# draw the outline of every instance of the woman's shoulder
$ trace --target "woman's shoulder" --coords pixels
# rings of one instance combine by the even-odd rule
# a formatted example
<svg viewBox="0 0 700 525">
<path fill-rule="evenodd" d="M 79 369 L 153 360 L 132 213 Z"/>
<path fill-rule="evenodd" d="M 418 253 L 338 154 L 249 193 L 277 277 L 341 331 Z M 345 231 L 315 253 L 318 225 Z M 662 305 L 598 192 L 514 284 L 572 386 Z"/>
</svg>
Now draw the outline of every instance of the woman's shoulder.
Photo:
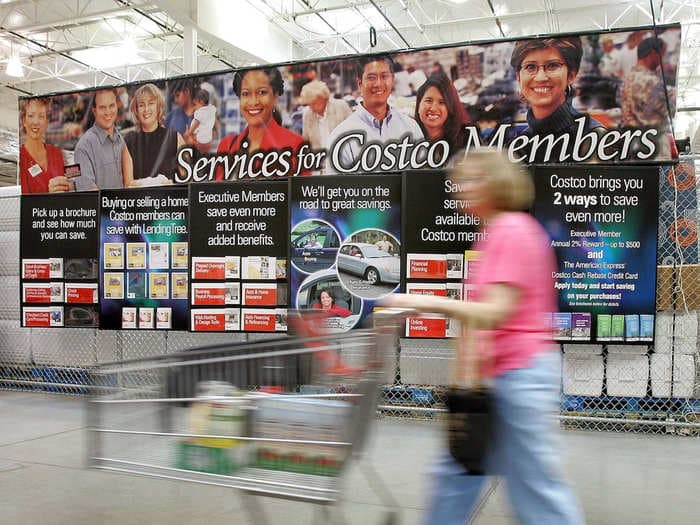
<svg viewBox="0 0 700 525">
<path fill-rule="evenodd" d="M 228 153 L 236 142 L 240 136 L 240 134 L 232 133 L 222 138 L 218 146 L 217 151 L 219 153 Z"/>
<path fill-rule="evenodd" d="M 291 145 L 295 146 L 299 144 L 303 143 L 303 138 L 296 133 L 278 124 L 273 120 L 271 124 L 268 127 L 268 131 L 276 138 L 278 142 L 283 141 L 285 145 Z"/>
<path fill-rule="evenodd" d="M 45 144 L 48 159 L 50 164 L 59 163 L 62 165 L 64 164 L 63 152 L 60 148 L 54 145 L 50 144 Z"/>
<path fill-rule="evenodd" d="M 493 219 L 488 228 L 491 233 L 504 232 L 516 235 L 525 232 L 534 232 L 539 233 L 544 231 L 542 226 L 531 214 L 524 212 L 504 212 L 499 214 Z"/>
</svg>

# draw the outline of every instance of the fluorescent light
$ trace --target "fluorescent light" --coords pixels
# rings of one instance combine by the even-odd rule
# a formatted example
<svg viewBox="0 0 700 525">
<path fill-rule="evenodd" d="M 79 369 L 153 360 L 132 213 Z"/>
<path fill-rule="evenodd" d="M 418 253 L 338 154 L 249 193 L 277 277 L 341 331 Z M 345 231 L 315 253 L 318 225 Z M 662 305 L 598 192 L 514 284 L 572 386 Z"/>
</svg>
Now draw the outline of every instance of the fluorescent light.
<svg viewBox="0 0 700 525">
<path fill-rule="evenodd" d="M 466 3 L 467 0 L 447 0 L 450 2 L 454 4 L 461 4 Z"/>
<path fill-rule="evenodd" d="M 11 56 L 6 65 L 6 69 L 5 71 L 8 76 L 19 78 L 24 77 L 24 72 L 22 63 L 16 55 Z"/>
</svg>

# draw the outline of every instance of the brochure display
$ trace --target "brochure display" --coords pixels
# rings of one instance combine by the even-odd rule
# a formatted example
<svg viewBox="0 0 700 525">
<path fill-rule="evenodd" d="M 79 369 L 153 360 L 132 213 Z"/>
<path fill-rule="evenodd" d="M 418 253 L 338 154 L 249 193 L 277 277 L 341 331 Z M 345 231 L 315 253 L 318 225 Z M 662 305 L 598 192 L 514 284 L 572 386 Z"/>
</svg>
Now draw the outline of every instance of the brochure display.
<svg viewBox="0 0 700 525">
<path fill-rule="evenodd" d="M 98 327 L 98 195 L 94 193 L 77 194 L 59 194 L 49 199 L 42 195 L 23 195 L 21 201 L 21 221 L 22 227 L 20 247 L 21 317 L 22 327 Z"/>
<path fill-rule="evenodd" d="M 481 222 L 478 216 L 463 213 L 465 204 L 454 195 L 460 190 L 459 186 L 450 181 L 443 172 L 425 173 L 410 172 L 405 174 L 404 221 L 406 293 L 413 294 L 446 296 L 458 300 L 467 300 L 469 296 L 466 281 L 469 274 L 469 266 L 475 264 L 478 254 L 469 250 L 470 245 L 484 235 L 478 231 Z M 460 332 L 458 323 L 433 313 L 407 318 L 405 336 L 418 338 L 453 337 L 458 336 Z"/>
<path fill-rule="evenodd" d="M 251 182 L 201 184 L 190 186 L 190 241 L 191 263 L 190 330 L 195 331 L 235 331 L 286 332 L 288 211 L 287 200 L 288 185 L 286 181 L 259 181 Z"/>
<path fill-rule="evenodd" d="M 100 329 L 166 329 L 187 330 L 189 285 L 188 272 L 188 191 L 186 187 L 165 187 L 122 190 L 105 190 L 100 192 Z"/>
</svg>

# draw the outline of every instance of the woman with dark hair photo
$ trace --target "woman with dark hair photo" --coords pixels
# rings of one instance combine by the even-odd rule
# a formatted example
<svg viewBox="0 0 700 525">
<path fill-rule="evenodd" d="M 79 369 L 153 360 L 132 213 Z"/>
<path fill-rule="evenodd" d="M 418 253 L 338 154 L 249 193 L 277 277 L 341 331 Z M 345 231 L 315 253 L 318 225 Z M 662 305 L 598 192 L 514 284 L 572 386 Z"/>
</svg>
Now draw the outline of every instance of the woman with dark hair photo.
<svg viewBox="0 0 700 525">
<path fill-rule="evenodd" d="M 312 309 L 320 310 L 332 316 L 347 317 L 351 315 L 351 311 L 344 307 L 337 305 L 334 297 L 330 289 L 325 289 L 320 292 L 318 302 L 312 305 Z"/>
<path fill-rule="evenodd" d="M 470 122 L 465 109 L 460 100 L 458 94 L 451 81 L 443 71 L 432 74 L 422 86 L 418 89 L 416 98 L 415 119 L 418 123 L 425 137 L 431 142 L 442 140 L 448 142 L 450 154 L 454 154 L 465 146 L 466 142 L 465 126 Z"/>
<path fill-rule="evenodd" d="M 593 130 L 605 130 L 602 124 L 588 115 L 574 109 L 571 100 L 574 94 L 573 83 L 579 71 L 583 52 L 581 37 L 576 36 L 525 40 L 516 42 L 510 62 L 514 69 L 523 101 L 528 105 L 527 118 L 527 127 L 523 133 L 528 136 L 552 135 L 556 138 L 562 135 L 575 136 L 579 123 L 579 119 L 584 118 L 583 133 Z M 557 143 L 552 149 L 551 160 L 558 159 L 562 143 Z M 550 159 L 540 158 L 545 148 L 541 148 L 535 161 L 545 161 Z"/>
<path fill-rule="evenodd" d="M 280 96 L 284 91 L 284 81 L 278 69 L 273 68 L 255 69 L 235 73 L 233 81 L 233 90 L 239 98 L 240 112 L 248 124 L 241 133 L 227 136 L 222 139 L 217 150 L 217 154 L 232 154 L 242 152 L 252 153 L 259 152 L 266 153 L 292 149 L 292 155 L 288 159 L 290 166 L 283 175 L 292 175 L 296 173 L 298 151 L 303 143 L 303 137 L 281 126 L 281 117 L 276 107 Z M 286 168 L 281 161 L 270 166 L 260 160 L 251 165 L 256 171 L 265 165 L 267 172 Z M 223 179 L 223 173 L 220 169 L 217 173 L 217 180 Z M 308 171 L 302 175 L 309 175 Z"/>
</svg>

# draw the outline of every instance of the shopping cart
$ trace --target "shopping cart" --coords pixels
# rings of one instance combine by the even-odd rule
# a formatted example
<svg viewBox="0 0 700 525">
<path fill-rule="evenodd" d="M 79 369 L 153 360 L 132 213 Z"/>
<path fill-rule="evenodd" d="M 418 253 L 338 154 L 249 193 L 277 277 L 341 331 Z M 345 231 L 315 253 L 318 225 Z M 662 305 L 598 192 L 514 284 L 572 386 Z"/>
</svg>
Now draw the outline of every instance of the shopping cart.
<svg viewBox="0 0 700 525">
<path fill-rule="evenodd" d="M 105 364 L 94 370 L 92 381 L 93 394 L 88 401 L 88 465 L 93 468 L 241 489 L 243 503 L 254 524 L 267 523 L 258 496 L 270 496 L 318 504 L 316 515 L 324 523 L 331 522 L 331 512 L 342 522 L 339 506 L 345 474 L 352 459 L 386 508 L 383 523 L 398 523 L 397 502 L 369 461 L 361 458 L 376 408 L 380 387 L 394 379 L 401 314 L 389 309 L 375 313 L 375 329 L 312 337 L 289 337 L 255 343 L 204 347 L 180 353 Z M 339 359 L 328 360 L 328 353 L 339 355 Z M 310 382 L 292 385 L 294 379 Z"/>
</svg>

